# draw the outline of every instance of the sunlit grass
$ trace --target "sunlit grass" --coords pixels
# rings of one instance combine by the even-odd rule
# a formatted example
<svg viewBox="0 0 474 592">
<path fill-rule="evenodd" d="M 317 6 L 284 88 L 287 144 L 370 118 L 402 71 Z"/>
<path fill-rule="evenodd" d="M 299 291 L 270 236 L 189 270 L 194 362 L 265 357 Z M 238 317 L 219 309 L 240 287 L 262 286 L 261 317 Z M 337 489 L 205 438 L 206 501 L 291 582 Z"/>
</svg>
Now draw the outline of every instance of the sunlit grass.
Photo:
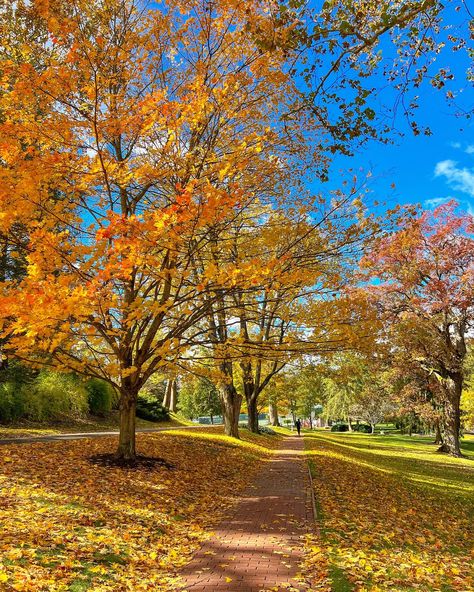
<svg viewBox="0 0 474 592">
<path fill-rule="evenodd" d="M 240 435 L 240 439 L 233 438 L 224 434 L 224 429 L 222 426 L 211 428 L 207 426 L 193 430 L 184 430 L 174 429 L 167 432 L 168 435 L 176 435 L 185 438 L 224 444 L 227 446 L 242 448 L 259 452 L 267 452 L 279 448 L 282 437 L 280 434 L 271 435 L 265 434 L 255 434 L 245 429 L 239 430 Z"/>
<path fill-rule="evenodd" d="M 330 454 L 348 462 L 388 473 L 411 481 L 417 485 L 435 488 L 442 488 L 455 494 L 470 496 L 474 496 L 474 436 L 468 434 L 462 441 L 462 450 L 467 458 L 457 458 L 438 453 L 431 437 L 409 436 L 396 434 L 383 436 L 348 433 L 335 433 L 318 431 L 306 434 L 307 438 L 330 444 L 337 449 L 324 454 Z M 318 454 L 317 448 L 310 453 Z"/>
<path fill-rule="evenodd" d="M 296 430 L 291 430 L 290 428 L 281 426 L 271 426 L 271 430 L 272 429 L 277 433 L 284 435 L 296 435 Z"/>
<path fill-rule="evenodd" d="M 321 535 L 307 544 L 307 570 L 317 581 L 317 589 L 339 592 L 343 590 L 366 591 L 465 591 L 474 589 L 474 552 L 472 542 L 474 511 L 474 438 L 470 435 L 463 440 L 463 448 L 466 458 L 455 458 L 439 454 L 430 438 L 392 434 L 374 436 L 357 433 L 333 433 L 317 429 L 304 435 L 314 481 Z"/>
</svg>

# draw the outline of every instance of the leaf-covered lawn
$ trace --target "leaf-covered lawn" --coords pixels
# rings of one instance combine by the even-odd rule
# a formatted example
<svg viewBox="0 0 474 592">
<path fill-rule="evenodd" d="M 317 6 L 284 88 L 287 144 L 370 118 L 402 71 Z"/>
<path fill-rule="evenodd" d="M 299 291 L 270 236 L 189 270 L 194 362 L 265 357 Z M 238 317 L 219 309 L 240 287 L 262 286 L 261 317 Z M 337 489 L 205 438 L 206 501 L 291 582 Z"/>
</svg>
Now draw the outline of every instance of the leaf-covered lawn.
<svg viewBox="0 0 474 592">
<path fill-rule="evenodd" d="M 337 592 L 356 591 L 453 591 L 466 592 L 474 590 L 474 437 L 468 436 L 464 441 L 464 452 L 469 459 L 456 459 L 437 454 L 429 439 L 396 435 L 376 436 L 357 434 L 336 434 L 321 431 L 305 435 L 311 465 L 319 514 L 321 535 L 309 539 L 306 570 L 314 579 L 313 589 Z"/>
<path fill-rule="evenodd" d="M 95 591 L 167 591 L 176 589 L 175 574 L 206 535 L 204 531 L 216 523 L 235 498 L 252 479 L 260 463 L 264 461 L 269 449 L 277 446 L 280 436 L 254 436 L 243 431 L 244 442 L 237 443 L 220 434 L 198 431 L 138 435 L 138 447 L 141 454 L 161 458 L 173 467 L 157 466 L 150 469 L 125 469 L 105 467 L 90 462 L 89 457 L 110 452 L 117 444 L 113 438 L 1 446 L 0 451 L 0 590 L 56 591 L 67 590 L 72 592 Z"/>
</svg>

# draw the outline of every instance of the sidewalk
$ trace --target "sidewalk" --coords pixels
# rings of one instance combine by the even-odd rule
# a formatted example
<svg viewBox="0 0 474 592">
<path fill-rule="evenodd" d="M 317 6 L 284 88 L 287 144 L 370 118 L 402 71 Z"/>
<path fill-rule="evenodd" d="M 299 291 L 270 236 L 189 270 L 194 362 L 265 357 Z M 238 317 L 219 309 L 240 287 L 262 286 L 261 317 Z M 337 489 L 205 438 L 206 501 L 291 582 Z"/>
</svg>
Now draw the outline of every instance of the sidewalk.
<svg viewBox="0 0 474 592">
<path fill-rule="evenodd" d="M 211 539 L 206 541 L 190 563 L 180 572 L 184 582 L 181 590 L 191 592 L 249 592 L 294 590 L 299 591 L 307 590 L 305 585 L 297 582 L 298 566 L 302 558 L 302 548 L 304 537 L 312 527 L 313 519 L 307 466 L 304 455 L 303 438 L 292 436 L 284 439 L 284 448 L 276 451 L 274 457 L 267 462 L 254 485 L 242 498 L 230 519 L 222 523 L 214 532 Z"/>
<path fill-rule="evenodd" d="M 68 433 L 63 433 L 40 436 L 31 436 L 15 438 L 6 438 L 0 439 L 0 445 L 23 444 L 42 442 L 49 442 L 65 440 L 75 440 L 115 436 L 119 436 L 119 431 L 113 431 L 80 432 Z M 198 425 L 187 426 L 189 425 L 152 428 L 137 428 L 135 433 L 153 433 L 180 430 L 189 430 L 212 427 L 220 427 L 217 425 L 206 425 L 196 424 Z"/>
</svg>

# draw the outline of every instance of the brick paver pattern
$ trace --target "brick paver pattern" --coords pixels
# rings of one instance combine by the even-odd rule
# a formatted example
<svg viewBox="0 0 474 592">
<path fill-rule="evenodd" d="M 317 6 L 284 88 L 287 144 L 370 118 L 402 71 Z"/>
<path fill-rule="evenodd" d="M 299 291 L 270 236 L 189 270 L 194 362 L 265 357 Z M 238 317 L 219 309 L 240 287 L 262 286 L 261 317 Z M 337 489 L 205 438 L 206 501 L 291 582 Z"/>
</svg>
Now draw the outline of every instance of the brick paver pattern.
<svg viewBox="0 0 474 592">
<path fill-rule="evenodd" d="M 211 537 L 201 548 L 181 573 L 184 582 L 181 590 L 191 592 L 245 592 L 306 590 L 305 585 L 297 580 L 304 538 L 313 523 L 312 511 L 307 468 L 302 437 L 292 436 L 285 439 L 282 446 L 263 467 L 255 483 L 239 501 L 231 517 L 218 526 Z"/>
</svg>

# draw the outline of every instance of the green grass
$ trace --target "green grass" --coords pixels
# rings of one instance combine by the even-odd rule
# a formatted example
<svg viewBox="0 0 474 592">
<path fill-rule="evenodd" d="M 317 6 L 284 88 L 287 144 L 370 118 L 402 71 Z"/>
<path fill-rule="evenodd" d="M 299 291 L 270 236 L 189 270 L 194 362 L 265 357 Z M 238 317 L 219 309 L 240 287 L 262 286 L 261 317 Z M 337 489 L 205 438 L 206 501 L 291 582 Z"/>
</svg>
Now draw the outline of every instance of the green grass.
<svg viewBox="0 0 474 592">
<path fill-rule="evenodd" d="M 393 432 L 384 434 L 334 433 L 322 429 L 304 433 L 309 465 L 314 483 L 320 534 L 307 545 L 306 572 L 317 579 L 317 587 L 338 592 L 354 590 L 448 592 L 474 590 L 472 527 L 474 520 L 474 436 L 468 435 L 462 441 L 463 459 L 438 453 L 431 437 L 401 435 Z"/>
<path fill-rule="evenodd" d="M 318 430 L 312 433 L 304 433 L 307 438 L 329 443 L 334 446 L 347 461 L 357 465 L 363 465 L 399 477 L 416 485 L 445 495 L 450 494 L 463 497 L 468 501 L 474 499 L 474 435 L 468 435 L 463 438 L 461 446 L 465 458 L 460 459 L 437 453 L 437 446 L 433 444 L 433 438 L 428 436 L 411 436 L 398 434 L 374 435 L 355 433 L 336 433 Z"/>
<path fill-rule="evenodd" d="M 353 590 L 353 586 L 347 578 L 343 570 L 336 566 L 331 564 L 329 568 L 329 573 L 331 581 L 331 588 L 332 592 L 350 592 Z"/>
</svg>

